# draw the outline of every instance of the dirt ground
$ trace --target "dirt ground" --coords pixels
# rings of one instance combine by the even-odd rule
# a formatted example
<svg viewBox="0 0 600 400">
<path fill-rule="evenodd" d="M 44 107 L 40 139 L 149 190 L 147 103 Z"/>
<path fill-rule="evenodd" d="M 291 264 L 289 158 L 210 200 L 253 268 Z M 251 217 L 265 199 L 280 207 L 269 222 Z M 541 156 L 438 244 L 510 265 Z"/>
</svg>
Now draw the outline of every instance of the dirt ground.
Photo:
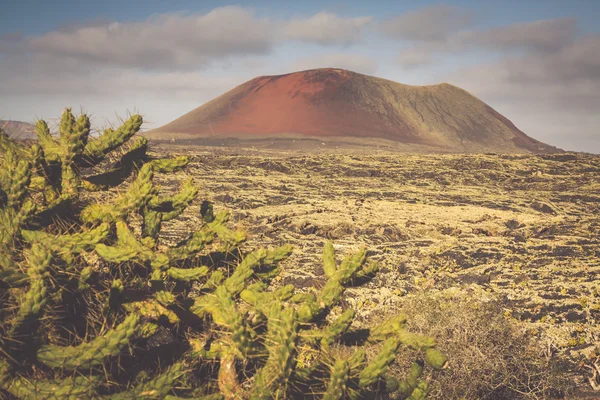
<svg viewBox="0 0 600 400">
<path fill-rule="evenodd" d="M 367 286 L 350 290 L 346 300 L 358 311 L 362 321 L 393 313 L 401 307 L 403 298 L 417 291 L 435 291 L 453 287 L 467 291 L 476 286 L 503 303 L 505 318 L 518 320 L 552 355 L 570 361 L 578 387 L 587 387 L 590 374 L 585 366 L 599 341 L 600 285 L 596 277 L 600 269 L 600 156 L 567 153 L 550 155 L 419 155 L 378 151 L 294 152 L 271 150 L 207 147 L 161 146 L 153 148 L 153 156 L 188 154 L 193 160 L 184 173 L 202 188 L 198 199 L 182 219 L 170 226 L 174 241 L 198 225 L 199 205 L 203 199 L 213 202 L 215 209 L 231 209 L 234 223 L 249 233 L 247 248 L 289 243 L 294 246 L 294 253 L 285 263 L 280 283 L 293 283 L 299 288 L 317 287 L 325 280 L 320 263 L 321 251 L 326 241 L 331 239 L 341 254 L 366 245 L 371 258 L 380 261 L 381 271 Z M 172 188 L 182 176 L 159 176 L 157 181 Z"/>
</svg>

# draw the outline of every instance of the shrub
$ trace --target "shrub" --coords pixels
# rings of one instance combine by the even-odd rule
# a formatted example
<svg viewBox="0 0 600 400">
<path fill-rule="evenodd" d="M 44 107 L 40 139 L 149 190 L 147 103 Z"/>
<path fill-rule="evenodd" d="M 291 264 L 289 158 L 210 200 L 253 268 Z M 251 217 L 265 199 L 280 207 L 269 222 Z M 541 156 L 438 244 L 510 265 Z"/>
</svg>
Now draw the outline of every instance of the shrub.
<svg viewBox="0 0 600 400">
<path fill-rule="evenodd" d="M 515 322 L 506 318 L 500 303 L 483 290 L 468 291 L 456 289 L 449 289 L 442 291 L 425 291 L 405 298 L 401 311 L 407 316 L 407 327 L 421 334 L 435 336 L 440 342 L 440 350 L 453 355 L 448 367 L 439 373 L 427 374 L 431 387 L 430 397 L 434 399 L 496 399 L 551 398 L 567 388 L 566 377 L 559 373 L 556 365 L 544 355 L 546 349 L 541 348 L 526 331 Z M 399 359 L 411 354 L 402 352 Z"/>
</svg>

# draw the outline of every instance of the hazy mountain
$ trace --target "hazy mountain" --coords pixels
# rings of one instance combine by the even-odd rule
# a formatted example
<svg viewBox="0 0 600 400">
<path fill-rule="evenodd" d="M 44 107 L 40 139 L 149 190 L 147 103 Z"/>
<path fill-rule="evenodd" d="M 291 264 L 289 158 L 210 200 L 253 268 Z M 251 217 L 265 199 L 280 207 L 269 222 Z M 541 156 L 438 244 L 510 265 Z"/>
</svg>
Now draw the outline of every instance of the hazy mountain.
<svg viewBox="0 0 600 400">
<path fill-rule="evenodd" d="M 10 137 L 16 139 L 37 139 L 37 137 L 34 132 L 35 132 L 35 125 L 28 123 L 19 121 L 5 120 L 0 120 L 0 128 Z"/>
<path fill-rule="evenodd" d="M 531 138 L 517 128 L 513 123 L 486 104 L 464 90 L 446 83 L 428 86 L 410 86 L 345 70 L 325 68 L 298 72 L 282 75 L 257 77 L 237 87 L 160 128 L 146 133 L 150 139 L 171 140 L 200 138 L 207 140 L 226 138 L 253 139 L 302 137 L 319 139 L 360 138 L 364 145 L 384 139 L 405 145 L 444 151 L 493 152 L 554 152 L 560 150 Z"/>
</svg>

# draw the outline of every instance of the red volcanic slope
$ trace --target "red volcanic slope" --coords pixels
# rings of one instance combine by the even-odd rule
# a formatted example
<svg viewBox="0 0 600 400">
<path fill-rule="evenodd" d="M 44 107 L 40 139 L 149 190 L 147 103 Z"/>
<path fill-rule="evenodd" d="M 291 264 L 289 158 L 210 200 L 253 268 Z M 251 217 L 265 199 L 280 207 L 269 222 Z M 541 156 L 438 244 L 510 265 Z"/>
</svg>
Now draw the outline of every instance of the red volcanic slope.
<svg viewBox="0 0 600 400">
<path fill-rule="evenodd" d="M 558 150 L 526 136 L 508 120 L 490 107 L 464 90 L 448 84 L 425 86 L 410 86 L 345 70 L 328 68 L 297 72 L 283 75 L 256 77 L 149 134 L 150 139 L 172 138 L 180 134 L 188 138 L 213 136 L 242 138 L 277 137 L 283 134 L 297 134 L 315 137 L 343 137 L 382 138 L 404 143 L 426 145 L 450 151 L 469 151 L 544 152 Z"/>
</svg>

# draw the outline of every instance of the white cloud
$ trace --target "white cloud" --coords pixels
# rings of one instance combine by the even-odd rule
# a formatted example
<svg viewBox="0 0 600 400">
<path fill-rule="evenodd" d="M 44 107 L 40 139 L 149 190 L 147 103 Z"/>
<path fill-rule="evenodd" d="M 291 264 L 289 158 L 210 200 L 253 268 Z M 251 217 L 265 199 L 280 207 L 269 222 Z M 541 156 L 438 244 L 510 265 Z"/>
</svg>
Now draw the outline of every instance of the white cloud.
<svg viewBox="0 0 600 400">
<path fill-rule="evenodd" d="M 359 38 L 364 28 L 373 21 L 372 17 L 343 18 L 329 12 L 321 12 L 308 19 L 297 19 L 289 21 L 285 27 L 285 36 L 290 39 L 317 43 L 325 45 L 333 45 L 337 44 L 344 45 L 348 45 L 356 42 Z"/>
<path fill-rule="evenodd" d="M 358 40 L 370 17 L 346 18 L 330 13 L 319 13 L 303 19 L 277 19 L 257 15 L 253 10 L 236 6 L 227 6 L 200 14 L 173 13 L 152 16 L 140 22 L 115 22 L 99 21 L 71 26 L 36 36 L 13 34 L 0 36 L 0 88 L 3 116 L 28 120 L 34 115 L 48 115 L 49 110 L 61 110 L 66 104 L 76 107 L 80 104 L 100 110 L 100 116 L 111 118 L 113 113 L 137 105 L 142 111 L 149 107 L 162 115 L 165 109 L 174 109 L 176 104 L 181 104 L 182 113 L 188 110 L 191 103 L 199 105 L 256 76 L 273 72 L 284 73 L 276 60 L 279 46 L 291 41 L 338 47 Z M 357 69 L 370 72 L 369 63 L 362 62 Z M 356 66 L 347 57 L 342 65 L 348 67 Z M 166 122 L 161 116 L 156 118 L 162 122 Z"/>
<path fill-rule="evenodd" d="M 377 62 L 372 58 L 360 54 L 344 53 L 334 53 L 302 58 L 297 59 L 293 66 L 293 70 L 303 70 L 319 68 L 340 68 L 370 75 L 374 74 L 377 70 Z"/>
<path fill-rule="evenodd" d="M 488 49 L 493 48 L 508 50 L 517 49 L 521 49 L 537 51 L 555 51 L 567 45 L 573 41 L 576 35 L 576 20 L 573 18 L 560 18 L 549 20 L 542 20 L 513 24 L 481 31 L 472 31 L 468 34 L 463 36 L 458 40 L 465 46 L 480 46 Z"/>
<path fill-rule="evenodd" d="M 458 9 L 447 6 L 435 6 L 419 10 L 390 19 L 382 24 L 382 30 L 391 37 L 399 40 L 399 44 L 405 47 L 397 58 L 398 63 L 407 68 L 429 64 L 437 60 L 440 55 L 457 55 L 471 51 L 500 51 L 511 52 L 523 50 L 533 52 L 554 52 L 572 43 L 577 35 L 575 18 L 561 18 L 526 22 L 485 29 L 469 28 L 470 19 L 467 13 L 460 13 Z"/>
<path fill-rule="evenodd" d="M 393 38 L 405 40 L 432 41 L 442 41 L 450 35 L 467 27 L 471 24 L 473 19 L 470 12 L 456 7 L 442 4 L 438 4 L 402 14 L 398 16 L 388 19 L 381 24 L 381 28 L 384 33 Z"/>
<path fill-rule="evenodd" d="M 396 57 L 396 61 L 406 69 L 410 69 L 419 67 L 431 64 L 434 60 L 434 52 L 426 47 L 419 47 L 415 46 L 400 51 L 398 56 Z"/>
<path fill-rule="evenodd" d="M 520 56 L 509 56 L 493 62 L 461 68 L 440 78 L 464 88 L 503 112 L 527 133 L 538 139 L 573 150 L 579 150 L 600 152 L 600 91 L 600 35 L 593 35 L 576 39 L 571 43 L 553 52 L 534 52 Z M 596 138 L 595 144 L 590 138 Z"/>
<path fill-rule="evenodd" d="M 358 41 L 364 29 L 371 22 L 372 17 L 345 18 L 329 12 L 320 12 L 309 18 L 286 20 L 279 20 L 257 16 L 253 10 L 236 6 L 219 7 L 205 14 L 185 14 L 179 13 L 155 15 L 141 22 L 98 22 L 52 31 L 43 35 L 29 37 L 5 35 L 0 38 L 0 53 L 14 54 L 25 53 L 72 59 L 85 63 L 88 67 L 111 66 L 146 69 L 198 69 L 220 60 L 225 60 L 238 56 L 266 55 L 271 53 L 275 45 L 290 40 L 295 40 L 323 45 L 348 45 Z"/>
<path fill-rule="evenodd" d="M 70 30 L 54 31 L 41 36 L 26 38 L 25 47 L 29 52 L 49 54 L 58 57 L 68 57 L 97 64 L 150 69 L 182 68 L 191 69 L 205 65 L 211 61 L 237 55 L 258 54 L 268 54 L 276 40 L 272 34 L 273 22 L 266 18 L 258 18 L 252 11 L 235 6 L 229 6 L 215 9 L 203 15 L 164 14 L 151 17 L 142 22 L 115 22 L 76 27 Z"/>
</svg>

